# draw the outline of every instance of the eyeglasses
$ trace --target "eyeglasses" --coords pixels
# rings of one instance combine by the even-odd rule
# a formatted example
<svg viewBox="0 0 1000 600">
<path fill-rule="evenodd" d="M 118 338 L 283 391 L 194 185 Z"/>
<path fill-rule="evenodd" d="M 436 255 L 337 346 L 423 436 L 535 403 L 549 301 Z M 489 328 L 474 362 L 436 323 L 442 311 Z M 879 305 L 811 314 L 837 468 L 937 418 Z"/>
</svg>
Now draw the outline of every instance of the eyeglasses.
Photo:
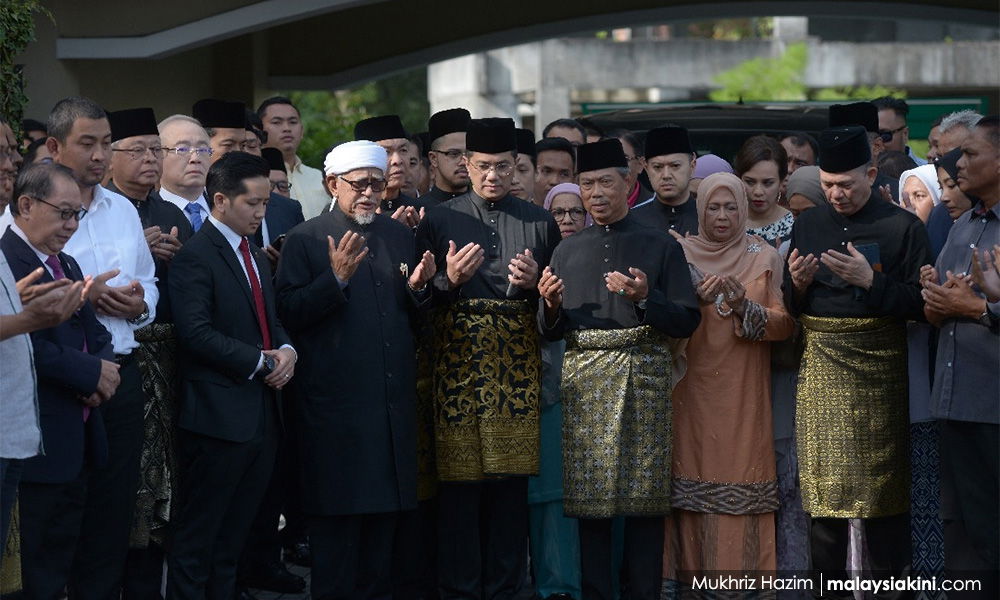
<svg viewBox="0 0 1000 600">
<path fill-rule="evenodd" d="M 505 177 L 509 175 L 513 172 L 513 164 L 505 161 L 502 161 L 497 163 L 477 162 L 471 162 L 468 164 L 481 173 L 487 175 L 491 171 L 495 172 L 499 177 Z"/>
<path fill-rule="evenodd" d="M 180 146 L 172 148 L 167 147 L 163 148 L 166 152 L 182 156 L 188 156 L 195 154 L 203 158 L 213 155 L 213 150 L 208 147 L 194 147 Z"/>
<path fill-rule="evenodd" d="M 143 157 L 148 152 L 150 152 L 154 158 L 161 158 L 164 154 L 165 148 L 157 146 L 151 147 L 112 148 L 112 152 L 125 152 L 131 160 L 137 160 Z"/>
<path fill-rule="evenodd" d="M 638 160 L 640 160 L 644 157 L 637 155 L 625 155 L 627 162 L 632 162 Z"/>
<path fill-rule="evenodd" d="M 60 220 L 67 221 L 73 217 L 78 222 L 87 214 L 88 210 L 82 207 L 78 209 L 62 208 L 40 198 L 32 198 L 55 209 L 59 212 Z"/>
<path fill-rule="evenodd" d="M 564 209 L 558 208 L 550 211 L 550 212 L 556 221 L 561 221 L 568 214 L 573 221 L 579 221 L 585 218 L 586 212 L 583 208 Z"/>
<path fill-rule="evenodd" d="M 285 181 L 279 181 L 275 182 L 271 182 L 270 187 L 271 191 L 278 190 L 285 193 L 289 192 L 292 187 L 292 183 Z"/>
<path fill-rule="evenodd" d="M 887 130 L 879 130 L 878 133 L 883 142 L 888 143 L 898 133 L 907 128 L 907 125 L 904 125 L 895 129 Z"/>
<path fill-rule="evenodd" d="M 386 187 L 386 181 L 383 179 L 379 179 L 371 178 L 354 181 L 349 180 L 341 176 L 337 178 L 349 184 L 353 191 L 359 193 L 363 193 L 369 186 L 375 193 L 384 191 Z"/>
<path fill-rule="evenodd" d="M 459 149 L 451 149 L 446 151 L 436 150 L 430 150 L 437 154 L 446 156 L 450 160 L 456 160 L 463 155 L 464 151 Z"/>
<path fill-rule="evenodd" d="M 611 189 L 615 183 L 615 179 L 608 174 L 597 179 L 581 179 L 579 182 L 579 186 L 582 190 L 586 190 L 588 191 L 594 188 L 595 183 L 600 185 L 603 189 Z"/>
</svg>

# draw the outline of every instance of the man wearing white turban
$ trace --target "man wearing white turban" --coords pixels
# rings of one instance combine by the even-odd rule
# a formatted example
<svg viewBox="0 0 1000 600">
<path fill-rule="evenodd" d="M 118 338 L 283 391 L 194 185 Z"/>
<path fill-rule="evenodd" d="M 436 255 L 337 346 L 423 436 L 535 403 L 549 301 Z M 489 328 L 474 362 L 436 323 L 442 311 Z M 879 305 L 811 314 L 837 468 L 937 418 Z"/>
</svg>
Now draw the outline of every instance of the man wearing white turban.
<svg viewBox="0 0 1000 600">
<path fill-rule="evenodd" d="M 385 189 L 386 151 L 370 141 L 351 141 L 335 147 L 325 159 L 326 185 L 334 200 L 331 210 L 291 230 L 284 244 L 276 282 L 278 310 L 301 353 L 298 428 L 303 452 L 303 510 L 309 519 L 313 569 L 311 592 L 312 598 L 388 596 L 391 592 L 390 578 L 393 535 L 399 512 L 417 508 L 416 483 L 415 348 L 410 320 L 413 310 L 425 307 L 431 298 L 426 284 L 436 271 L 433 255 L 429 251 L 417 262 L 412 230 L 389 216 L 375 213 Z"/>
</svg>

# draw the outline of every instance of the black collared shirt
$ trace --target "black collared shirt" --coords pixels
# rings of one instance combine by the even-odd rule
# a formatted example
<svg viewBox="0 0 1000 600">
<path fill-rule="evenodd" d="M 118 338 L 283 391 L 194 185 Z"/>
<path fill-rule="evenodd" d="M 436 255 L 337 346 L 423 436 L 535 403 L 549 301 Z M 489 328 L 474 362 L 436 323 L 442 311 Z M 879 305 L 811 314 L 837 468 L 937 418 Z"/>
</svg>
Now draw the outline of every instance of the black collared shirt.
<svg viewBox="0 0 1000 600">
<path fill-rule="evenodd" d="M 698 232 L 698 218 L 695 194 L 691 193 L 686 201 L 680 205 L 672 206 L 659 201 L 655 196 L 651 199 L 634 207 L 631 214 L 642 224 L 652 227 L 665 233 L 672 230 L 682 235 L 691 234 L 695 236 Z"/>
</svg>

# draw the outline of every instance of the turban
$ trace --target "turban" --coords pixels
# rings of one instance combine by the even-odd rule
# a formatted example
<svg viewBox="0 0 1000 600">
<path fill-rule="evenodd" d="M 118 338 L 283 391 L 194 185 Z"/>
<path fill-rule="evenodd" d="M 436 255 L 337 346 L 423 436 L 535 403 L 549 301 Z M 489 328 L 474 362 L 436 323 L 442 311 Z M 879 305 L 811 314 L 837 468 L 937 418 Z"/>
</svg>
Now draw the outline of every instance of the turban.
<svg viewBox="0 0 1000 600">
<path fill-rule="evenodd" d="M 340 175 L 356 169 L 367 168 L 376 168 L 385 172 L 387 165 L 388 157 L 386 151 L 378 145 L 372 142 L 364 140 L 346 142 L 334 147 L 327 155 L 324 164 L 324 174 L 329 175 Z"/>
</svg>

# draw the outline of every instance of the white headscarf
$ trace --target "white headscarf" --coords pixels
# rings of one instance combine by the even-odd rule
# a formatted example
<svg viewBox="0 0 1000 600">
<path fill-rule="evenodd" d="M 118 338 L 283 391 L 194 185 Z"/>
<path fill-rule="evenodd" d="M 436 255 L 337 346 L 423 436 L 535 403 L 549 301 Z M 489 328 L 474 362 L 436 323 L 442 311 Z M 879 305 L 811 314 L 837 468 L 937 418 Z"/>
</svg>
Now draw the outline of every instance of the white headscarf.
<svg viewBox="0 0 1000 600">
<path fill-rule="evenodd" d="M 919 178 L 927 189 L 933 201 L 933 205 L 937 206 L 940 202 L 941 193 L 937 176 L 936 166 L 932 164 L 926 164 L 903 172 L 900 177 L 899 182 L 900 196 L 907 179 L 911 177 L 915 177 Z"/>
<path fill-rule="evenodd" d="M 324 162 L 324 174 L 329 175 L 341 175 L 360 168 L 376 168 L 386 172 L 388 158 L 386 151 L 378 145 L 370 141 L 361 140 L 342 143 L 331 150 L 327 155 Z"/>
</svg>

